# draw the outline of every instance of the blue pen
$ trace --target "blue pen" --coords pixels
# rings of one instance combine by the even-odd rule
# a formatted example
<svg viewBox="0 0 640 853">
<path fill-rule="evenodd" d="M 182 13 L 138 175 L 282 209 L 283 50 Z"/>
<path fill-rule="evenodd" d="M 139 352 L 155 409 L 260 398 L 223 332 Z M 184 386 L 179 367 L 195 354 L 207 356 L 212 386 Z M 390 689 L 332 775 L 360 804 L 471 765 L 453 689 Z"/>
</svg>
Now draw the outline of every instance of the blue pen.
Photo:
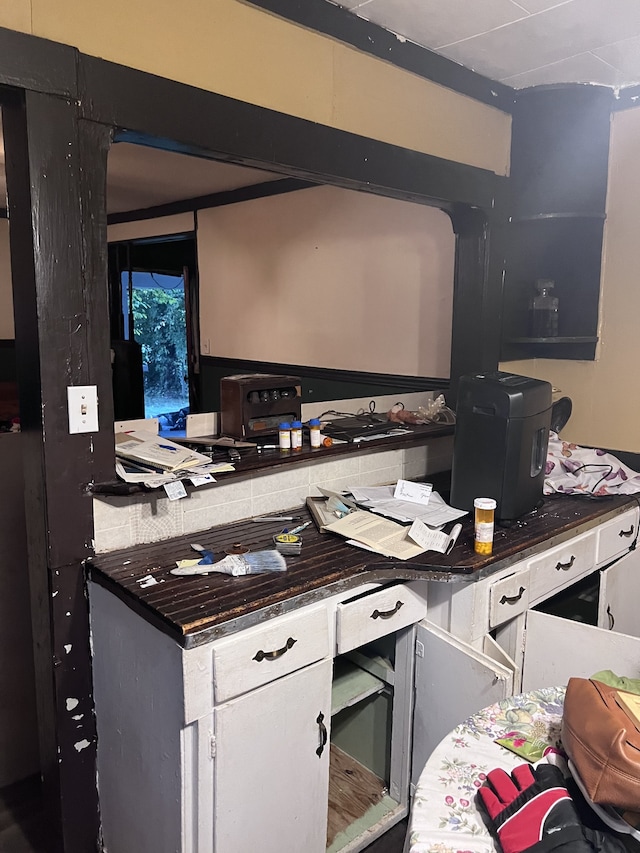
<svg viewBox="0 0 640 853">
<path fill-rule="evenodd" d="M 307 522 L 302 524 L 296 527 L 289 531 L 287 531 L 291 534 L 297 534 L 312 524 L 312 523 L 313 522 L 309 521 Z"/>
<path fill-rule="evenodd" d="M 168 450 L 173 452 L 177 452 L 178 448 L 168 445 L 162 444 L 158 444 L 158 448 Z"/>
</svg>

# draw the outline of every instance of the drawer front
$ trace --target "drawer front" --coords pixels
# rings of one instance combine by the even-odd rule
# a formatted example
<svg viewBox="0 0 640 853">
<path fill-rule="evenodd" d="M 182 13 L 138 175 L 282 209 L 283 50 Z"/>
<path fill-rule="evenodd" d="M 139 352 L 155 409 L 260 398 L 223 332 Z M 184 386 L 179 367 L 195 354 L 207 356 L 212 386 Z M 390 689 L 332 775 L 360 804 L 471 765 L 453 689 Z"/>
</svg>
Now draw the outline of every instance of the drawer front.
<svg viewBox="0 0 640 853">
<path fill-rule="evenodd" d="M 602 566 L 614 558 L 626 552 L 635 540 L 638 532 L 638 508 L 634 508 L 601 526 L 598 531 L 597 565 Z"/>
<path fill-rule="evenodd" d="M 489 623 L 491 628 L 495 627 L 523 612 L 528 608 L 530 597 L 530 571 L 526 569 L 503 578 L 492 585 L 490 593 L 490 606 Z"/>
<path fill-rule="evenodd" d="M 595 531 L 571 540 L 546 552 L 529 562 L 530 580 L 530 601 L 533 603 L 553 592 L 569 584 L 578 578 L 586 574 L 595 566 L 596 546 L 596 536 Z"/>
<path fill-rule="evenodd" d="M 373 640 L 419 621 L 426 616 L 426 601 L 405 585 L 394 585 L 350 602 L 337 604 L 336 633 L 337 650 L 340 654 L 354 649 Z"/>
<path fill-rule="evenodd" d="M 275 618 L 269 622 L 246 630 L 213 644 L 213 677 L 215 702 L 219 703 L 258 687 L 330 655 L 330 643 L 327 611 L 324 606 L 307 611 Z"/>
</svg>

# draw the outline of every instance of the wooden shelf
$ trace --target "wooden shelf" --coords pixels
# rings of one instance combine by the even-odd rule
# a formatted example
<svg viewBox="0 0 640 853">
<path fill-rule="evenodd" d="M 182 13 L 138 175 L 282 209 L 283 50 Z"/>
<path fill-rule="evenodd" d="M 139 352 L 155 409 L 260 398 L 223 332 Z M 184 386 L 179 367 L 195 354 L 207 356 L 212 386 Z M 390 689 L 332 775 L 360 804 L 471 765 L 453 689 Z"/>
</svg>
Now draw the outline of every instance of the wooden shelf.
<svg viewBox="0 0 640 853">
<path fill-rule="evenodd" d="M 559 336 L 557 337 L 513 337 L 507 339 L 509 343 L 520 343 L 535 344 L 554 345 L 584 343 L 594 343 L 598 341 L 597 336 Z"/>
<path fill-rule="evenodd" d="M 386 686 L 385 682 L 345 658 L 337 658 L 334 663 L 334 673 L 332 691 L 332 716 L 347 708 L 352 706 L 363 700 L 384 690 Z"/>
</svg>

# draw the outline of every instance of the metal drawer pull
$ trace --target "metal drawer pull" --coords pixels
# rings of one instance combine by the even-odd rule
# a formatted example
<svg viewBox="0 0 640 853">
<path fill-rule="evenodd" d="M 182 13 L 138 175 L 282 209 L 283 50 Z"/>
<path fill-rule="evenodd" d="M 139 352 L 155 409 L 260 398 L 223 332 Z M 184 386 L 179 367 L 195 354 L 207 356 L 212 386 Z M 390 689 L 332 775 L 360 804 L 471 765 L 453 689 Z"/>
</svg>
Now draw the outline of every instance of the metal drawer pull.
<svg viewBox="0 0 640 853">
<path fill-rule="evenodd" d="M 513 596 L 509 596 L 503 595 L 498 603 L 502 604 L 514 604 L 518 602 L 522 597 L 525 591 L 525 587 L 521 586 L 518 593 Z"/>
<path fill-rule="evenodd" d="M 619 537 L 629 537 L 633 535 L 634 531 L 634 526 L 633 523 L 628 531 L 622 530 L 619 531 Z"/>
<path fill-rule="evenodd" d="M 558 562 L 556 565 L 556 570 L 561 570 L 566 571 L 570 569 L 573 565 L 575 561 L 575 555 L 572 555 L 570 560 L 568 563 L 564 563 Z"/>
<path fill-rule="evenodd" d="M 609 630 L 613 630 L 615 624 L 615 620 L 613 615 L 611 612 L 610 605 L 607 605 L 607 607 L 606 611 L 609 621 Z"/>
<path fill-rule="evenodd" d="M 317 725 L 318 724 L 320 736 L 320 744 L 316 750 L 317 757 L 321 757 L 327 742 L 328 736 L 327 729 L 323 721 L 324 720 L 324 716 L 322 712 L 320 712 L 316 720 Z"/>
<path fill-rule="evenodd" d="M 403 605 L 402 601 L 398 600 L 396 603 L 394 608 L 388 611 L 381 611 L 377 609 L 373 611 L 369 618 L 375 619 L 379 618 L 384 619 L 388 619 L 395 615 L 400 609 Z"/>
<path fill-rule="evenodd" d="M 253 659 L 260 662 L 266 659 L 269 660 L 276 660 L 282 656 L 293 647 L 297 640 L 289 637 L 284 646 L 280 649 L 268 652 L 261 650 L 257 652 Z"/>
</svg>

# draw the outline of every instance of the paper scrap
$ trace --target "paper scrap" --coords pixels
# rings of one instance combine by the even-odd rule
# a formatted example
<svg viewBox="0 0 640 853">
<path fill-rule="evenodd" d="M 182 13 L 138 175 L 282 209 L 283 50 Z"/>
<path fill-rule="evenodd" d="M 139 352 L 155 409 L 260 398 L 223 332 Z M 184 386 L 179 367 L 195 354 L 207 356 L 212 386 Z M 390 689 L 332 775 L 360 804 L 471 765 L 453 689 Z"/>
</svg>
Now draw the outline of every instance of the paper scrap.
<svg viewBox="0 0 640 853">
<path fill-rule="evenodd" d="M 205 474 L 203 475 L 193 476 L 189 477 L 191 482 L 194 487 L 198 487 L 207 483 L 212 483 L 216 482 L 215 478 L 210 474 Z"/>
<path fill-rule="evenodd" d="M 450 541 L 449 535 L 439 530 L 435 530 L 430 528 L 420 520 L 416 518 L 409 529 L 408 534 L 415 542 L 426 550 L 433 550 L 441 553 L 445 553 Z"/>
<path fill-rule="evenodd" d="M 424 505 L 428 504 L 432 492 L 433 486 L 431 483 L 420 483 L 399 479 L 394 490 L 394 498 L 397 499 L 419 504 Z"/>
<path fill-rule="evenodd" d="M 178 480 L 167 483 L 165 483 L 163 487 L 170 501 L 178 500 L 187 496 L 187 493 L 183 483 L 179 480 Z"/>
</svg>

